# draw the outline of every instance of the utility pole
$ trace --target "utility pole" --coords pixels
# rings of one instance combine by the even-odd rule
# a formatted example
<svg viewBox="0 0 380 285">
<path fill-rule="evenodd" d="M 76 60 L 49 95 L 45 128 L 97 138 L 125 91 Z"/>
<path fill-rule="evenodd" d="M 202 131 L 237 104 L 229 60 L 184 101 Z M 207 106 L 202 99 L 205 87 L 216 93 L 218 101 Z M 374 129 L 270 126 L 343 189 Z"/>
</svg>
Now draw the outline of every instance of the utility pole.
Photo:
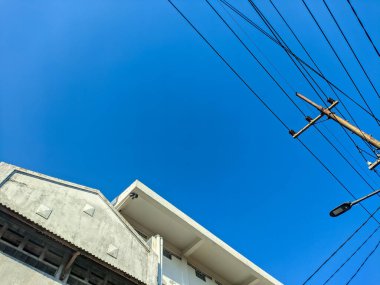
<svg viewBox="0 0 380 285">
<path fill-rule="evenodd" d="M 311 105 L 321 112 L 315 119 L 309 118 L 311 117 L 306 117 L 306 119 L 309 123 L 297 133 L 293 129 L 288 132 L 295 138 L 296 138 L 309 128 L 325 115 L 330 119 L 335 121 L 342 126 L 358 136 L 372 145 L 377 149 L 380 149 L 380 141 L 374 138 L 370 135 L 364 132 L 358 128 L 354 126 L 331 111 L 331 109 L 335 107 L 339 102 L 334 100 L 330 98 L 327 100 L 331 105 L 327 108 L 322 107 L 306 97 L 299 93 L 296 93 L 297 96 Z M 368 168 L 372 170 L 380 164 L 380 156 L 376 161 L 370 164 Z"/>
</svg>

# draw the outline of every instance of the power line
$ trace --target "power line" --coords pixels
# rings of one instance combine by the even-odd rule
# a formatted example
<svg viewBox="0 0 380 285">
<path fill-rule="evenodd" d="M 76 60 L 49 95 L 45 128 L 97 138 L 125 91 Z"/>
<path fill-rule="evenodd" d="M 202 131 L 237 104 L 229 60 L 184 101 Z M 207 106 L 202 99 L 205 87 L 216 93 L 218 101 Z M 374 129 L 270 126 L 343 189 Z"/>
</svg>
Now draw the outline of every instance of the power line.
<svg viewBox="0 0 380 285">
<path fill-rule="evenodd" d="M 269 29 L 276 40 L 283 47 L 284 47 L 286 52 L 288 56 L 289 57 L 305 79 L 313 90 L 317 94 L 321 101 L 323 101 L 323 100 L 319 93 L 304 73 L 305 72 L 317 87 L 323 94 L 327 99 L 328 97 L 327 96 L 319 85 L 305 68 L 297 59 L 297 61 L 301 67 L 301 68 L 300 68 L 291 55 L 288 51 L 290 51 L 290 49 L 283 39 L 260 10 L 252 1 L 248 1 Z M 304 71 L 304 72 L 300 69 L 302 68 Z"/>
<path fill-rule="evenodd" d="M 172 1 L 173 0 L 168 0 L 168 1 L 182 17 L 194 30 L 205 42 L 218 56 L 241 81 L 249 90 L 264 106 L 271 114 L 275 116 L 278 121 L 289 131 L 291 129 L 287 125 L 270 107 L 252 88 L 242 77 L 227 61 L 216 49 L 205 37 L 191 22 L 179 9 Z M 304 147 L 332 176 L 351 196 L 353 198 L 356 200 L 356 198 L 353 194 L 343 183 L 327 166 L 327 165 L 322 162 L 311 150 L 311 149 L 298 138 L 298 140 Z M 372 215 L 364 205 L 360 204 L 363 209 L 369 214 Z M 372 217 L 379 225 L 380 223 L 375 217 Z"/>
<path fill-rule="evenodd" d="M 219 18 L 228 28 L 234 35 L 238 40 L 255 60 L 263 69 L 270 77 L 281 90 L 293 104 L 301 113 L 303 116 L 307 116 L 295 102 L 287 93 L 285 90 L 269 71 L 260 61 L 254 54 L 241 38 L 237 34 L 232 28 L 219 13 L 208 0 L 205 0 L 206 2 L 217 15 Z"/>
<path fill-rule="evenodd" d="M 226 8 L 223 2 L 220 0 L 218 2 L 223 10 L 227 13 L 232 20 L 247 37 L 250 41 L 261 54 L 281 77 L 290 88 L 295 92 L 296 92 L 295 88 L 293 87 L 291 83 L 287 81 L 283 75 L 257 45 L 255 43 L 250 36 L 234 17 Z M 353 158 L 355 162 L 361 165 L 351 153 L 346 148 L 334 134 L 334 133 L 329 130 L 325 125 L 325 128 L 343 148 Z M 355 146 L 367 165 L 367 160 L 359 149 L 359 147 L 351 137 L 345 128 L 341 127 L 349 138 Z M 296 38 L 302 46 L 304 49 L 304 47 L 289 25 L 287 23 L 275 6 L 274 7 L 285 22 Z M 333 93 L 337 95 L 338 99 L 340 99 L 336 92 L 334 88 L 329 84 L 329 86 Z M 318 69 L 318 71 L 322 73 L 305 48 L 305 52 L 307 53 Z M 365 173 L 368 177 L 372 179 L 366 171 Z M 375 174 L 379 175 L 376 171 Z"/>
<path fill-rule="evenodd" d="M 356 253 L 360 251 L 360 250 L 372 237 L 380 228 L 380 226 L 378 226 L 359 246 L 341 265 L 335 270 L 323 284 L 324 285 L 325 285 L 341 270 L 356 254 Z M 349 283 L 348 281 L 347 285 Z"/>
<path fill-rule="evenodd" d="M 213 46 L 200 32 L 190 21 L 177 7 L 171 0 L 168 0 L 168 1 L 186 21 L 197 33 L 207 44 L 222 60 L 230 69 L 243 83 L 259 100 L 280 122 L 288 131 L 290 129 L 289 128 L 286 124 L 263 100 L 250 86 L 240 75 L 224 58 Z M 327 167 L 301 140 L 299 140 L 302 145 L 324 166 L 326 170 L 328 170 L 333 177 L 353 196 L 353 195 L 342 183 Z M 369 219 L 370 218 L 374 218 L 373 214 L 369 213 L 370 215 Z"/>
<path fill-rule="evenodd" d="M 305 66 L 318 76 L 320 77 L 336 89 L 340 93 L 361 109 L 378 122 L 380 122 L 380 119 L 376 118 L 376 116 L 370 112 L 364 107 L 351 97 L 344 91 L 321 74 L 315 69 L 302 59 L 296 55 L 293 51 L 283 45 L 272 36 L 270 35 L 258 25 L 236 8 L 225 0 L 218 0 L 221 2 L 249 24 L 262 33 L 271 40 L 282 48 L 293 57 L 303 65 Z"/>
<path fill-rule="evenodd" d="M 349 72 L 334 48 L 331 43 L 327 36 L 312 12 L 304 0 L 301 0 L 310 15 L 324 37 L 330 47 L 346 73 L 352 83 L 360 96 L 364 102 L 371 114 L 372 113 L 374 117 L 375 116 L 371 108 L 366 100 Z M 379 126 L 380 126 L 380 123 L 376 120 L 375 120 Z"/>
<path fill-rule="evenodd" d="M 352 281 L 363 267 L 368 260 L 372 255 L 376 251 L 380 244 L 380 240 L 375 247 L 369 254 L 358 268 L 356 271 L 351 277 L 346 284 L 347 285 Z"/>
<path fill-rule="evenodd" d="M 246 36 L 250 41 L 251 43 L 259 52 L 266 60 L 269 64 L 278 74 L 284 81 L 287 86 L 288 86 L 295 94 L 296 90 L 294 87 L 286 78 L 281 72 L 275 65 L 254 41 L 251 37 L 246 31 L 239 23 L 231 13 L 230 11 L 226 9 L 225 5 L 219 0 L 218 2 L 220 6 L 229 16 L 233 21 Z"/>
<path fill-rule="evenodd" d="M 369 221 L 375 214 L 379 211 L 380 207 L 378 207 L 359 227 L 349 236 L 346 239 L 343 243 L 339 245 L 337 249 L 327 258 L 323 261 L 321 265 L 310 275 L 307 278 L 302 284 L 303 285 L 307 284 L 329 261 L 349 242 Z"/>
<path fill-rule="evenodd" d="M 282 14 L 276 6 L 272 0 L 270 0 L 270 2 L 277 13 L 283 21 L 294 37 L 300 45 L 305 52 L 308 57 L 323 77 L 325 77 L 323 73 L 313 58 L 294 31 L 290 26 Z M 342 103 L 343 107 L 350 117 L 356 126 L 360 129 L 356 121 L 351 114 L 333 87 L 328 82 L 328 85 L 332 91 L 337 97 L 338 100 Z M 355 146 L 357 148 L 359 147 L 358 146 L 352 138 L 346 129 L 342 127 L 343 130 L 350 140 Z M 362 156 L 365 161 L 366 163 L 367 161 L 363 155 L 359 152 Z M 371 147 L 367 142 L 367 147 L 368 145 L 371 150 Z M 327 98 L 326 94 L 322 93 L 326 96 Z"/>
<path fill-rule="evenodd" d="M 233 34 L 237 39 L 249 53 L 255 60 L 264 70 L 281 90 L 284 94 L 301 113 L 303 116 L 307 116 L 294 101 L 280 84 L 265 67 L 260 61 L 253 53 L 250 49 L 234 30 L 225 20 L 209 1 L 210 0 L 205 0 L 206 2 L 213 11 L 218 17 L 227 27 Z M 375 190 L 372 186 L 362 175 L 354 166 L 330 140 L 323 134 L 317 126 L 314 126 L 317 130 L 322 136 L 334 149 L 349 165 L 359 176 L 372 190 Z M 283 41 L 281 37 L 279 40 Z"/>
<path fill-rule="evenodd" d="M 290 26 L 282 14 L 276 6 L 272 0 L 270 0 L 271 5 L 272 5 L 275 10 L 292 34 L 297 41 L 300 45 L 308 57 L 314 65 L 320 74 L 324 77 L 325 77 L 321 70 L 317 64 L 299 38 L 295 33 L 293 29 Z M 331 84 L 328 83 L 328 85 L 331 89 L 332 91 L 337 97 L 340 100 L 334 88 L 332 88 Z"/>
<path fill-rule="evenodd" d="M 380 54 L 374 43 L 371 38 L 363 24 L 351 3 L 351 2 L 352 1 L 348 0 L 347 1 L 353 12 L 355 16 L 362 28 L 366 35 L 376 52 L 379 57 L 380 57 Z"/>
<path fill-rule="evenodd" d="M 227 61 L 214 47 L 204 36 L 190 21 L 179 9 L 172 1 L 173 0 L 168 0 L 168 1 L 176 10 L 183 18 L 196 32 L 205 42 L 218 56 L 229 68 L 242 82 L 249 90 L 264 106 L 271 114 L 275 116 L 278 121 L 289 131 L 290 129 L 286 124 L 269 106 L 251 87 L 240 75 Z"/>
<path fill-rule="evenodd" d="M 338 23 L 336 19 L 331 10 L 327 4 L 325 0 L 323 0 L 323 2 L 329 13 L 333 19 L 339 30 L 344 39 L 349 47 L 355 58 L 362 70 L 369 82 L 375 92 L 379 99 L 380 97 L 380 96 L 377 90 L 369 76 L 363 66 L 356 53 L 353 49 L 350 43 L 347 38 L 342 29 Z"/>
<path fill-rule="evenodd" d="M 287 47 L 287 46 L 283 39 L 282 38 L 275 29 L 270 23 L 269 21 L 256 5 L 254 4 L 252 0 L 248 0 L 251 5 L 272 33 L 274 37 L 275 37 L 277 41 L 283 43 L 281 44 Z M 350 166 L 366 183 L 372 190 L 375 190 L 368 182 L 356 169 L 333 144 L 317 127 L 318 126 L 314 126 L 318 131 L 325 139 L 338 153 Z M 336 180 L 353 198 L 354 196 L 345 186 L 328 168 L 320 159 L 311 152 L 311 153 L 321 164 Z M 315 89 L 307 79 L 300 69 L 298 68 L 302 74 L 317 94 L 320 98 L 320 96 L 316 91 Z M 370 214 L 370 212 L 361 204 L 360 204 L 363 209 L 368 213 Z M 301 141 L 300 141 L 304 146 L 306 148 L 310 151 L 310 149 Z M 307 71 L 305 70 L 309 75 L 312 79 L 313 79 Z M 375 220 L 379 223 L 375 217 L 374 220 Z M 319 85 L 314 81 L 317 86 Z M 294 62 L 293 58 L 292 61 Z"/>
<path fill-rule="evenodd" d="M 365 166 L 357 160 L 357 159 L 346 147 L 334 133 L 335 132 L 330 131 L 324 124 L 323 126 L 330 136 L 332 136 L 335 141 L 340 145 L 340 147 L 344 149 L 349 156 L 353 159 L 356 164 L 361 166 L 362 170 L 367 170 L 364 172 L 369 179 L 374 183 L 378 183 L 374 181 L 373 177 L 369 175 L 367 167 L 363 167 Z M 359 149 L 360 149 L 358 145 L 357 146 L 351 137 L 352 136 L 348 136 L 353 142 L 358 152 L 367 164 L 367 160 L 364 156 Z M 376 171 L 375 173 L 378 175 L 378 174 Z M 327 119 L 325 121 L 329 119 L 327 117 Z"/>
<path fill-rule="evenodd" d="M 272 33 L 276 40 L 286 47 L 288 47 L 284 40 L 282 38 L 275 29 L 270 23 L 269 21 L 256 5 L 250 0 L 249 1 L 251 5 L 255 10 L 263 21 L 267 26 Z M 320 131 L 318 127 L 314 125 L 314 126 L 321 135 L 345 161 L 360 177 L 372 190 L 375 190 L 371 185 L 362 175 L 352 164 L 342 153 L 324 134 Z M 316 93 L 319 97 L 322 101 L 323 100 L 317 91 L 308 79 L 303 73 L 302 71 L 294 61 L 292 57 L 288 54 L 288 55 L 301 73 Z M 304 69 L 306 73 L 310 76 L 313 81 L 318 87 L 326 97 L 327 97 L 319 86 L 317 82 L 315 82 L 309 73 Z M 287 94 L 286 95 L 289 97 Z"/>
</svg>

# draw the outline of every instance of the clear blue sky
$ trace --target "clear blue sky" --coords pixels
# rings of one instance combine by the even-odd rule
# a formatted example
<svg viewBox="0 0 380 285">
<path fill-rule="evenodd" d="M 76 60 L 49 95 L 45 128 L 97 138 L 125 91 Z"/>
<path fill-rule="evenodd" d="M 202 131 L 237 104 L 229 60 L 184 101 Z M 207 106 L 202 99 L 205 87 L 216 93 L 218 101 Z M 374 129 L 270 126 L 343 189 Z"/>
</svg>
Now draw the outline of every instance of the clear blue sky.
<svg viewBox="0 0 380 285">
<path fill-rule="evenodd" d="M 333 207 L 352 198 L 275 119 L 241 83 L 166 1 L 19 1 L 1 0 L 0 5 L 0 160 L 63 179 L 99 189 L 111 200 L 137 178 L 285 284 L 299 284 L 368 216 L 359 206 L 335 220 L 327 215 Z M 306 124 L 303 118 L 218 19 L 204 1 L 178 1 L 174 1 L 287 124 L 296 130 Z M 327 76 L 359 102 L 363 103 L 300 1 L 274 1 Z M 273 73 L 284 84 L 283 77 L 298 91 L 321 103 L 280 48 L 244 23 L 240 22 L 250 39 L 234 25 L 234 27 L 269 69 L 275 72 L 264 58 L 268 58 L 282 74 Z M 379 88 L 379 60 L 345 1 L 327 0 L 375 84 Z M 370 189 L 320 136 L 313 128 L 301 137 L 357 197 L 369 193 Z M 322 3 L 309 0 L 311 7 L 375 112 L 379 116 L 379 101 L 361 72 Z M 340 128 L 328 120 L 320 125 L 324 133 L 326 125 L 343 145 L 336 144 L 375 188 L 379 188 L 379 177 L 368 171 L 364 162 Z M 379 0 L 366 1 L 352 1 L 375 43 L 380 47 Z M 377 226 L 371 221 L 350 244 L 310 284 L 320 284 Z M 307 58 L 267 1 L 255 1 L 298 55 Z M 379 262 L 380 252 L 376 252 L 352 284 L 378 284 L 380 279 Z M 378 233 L 330 284 L 344 284 L 380 238 Z M 379 127 L 362 111 L 344 99 L 360 126 L 375 136 L 380 137 Z M 263 26 L 247 1 L 234 1 L 247 15 Z M 372 211 L 380 204 L 377 196 L 363 204 Z M 295 98 L 305 112 L 313 116 L 317 113 Z M 291 96 L 295 97 L 292 89 L 285 85 Z M 226 16 L 218 3 L 211 1 Z"/>
</svg>

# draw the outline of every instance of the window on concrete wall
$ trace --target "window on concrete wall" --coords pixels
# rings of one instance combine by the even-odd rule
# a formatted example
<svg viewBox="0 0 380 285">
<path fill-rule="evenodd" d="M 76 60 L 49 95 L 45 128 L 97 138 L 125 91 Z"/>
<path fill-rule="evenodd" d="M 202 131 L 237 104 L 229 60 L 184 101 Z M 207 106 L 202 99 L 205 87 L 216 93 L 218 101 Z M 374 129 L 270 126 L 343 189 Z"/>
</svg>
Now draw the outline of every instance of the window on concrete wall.
<svg viewBox="0 0 380 285">
<path fill-rule="evenodd" d="M 163 250 L 163 256 L 171 260 L 172 259 L 172 255 L 168 250 L 164 249 Z"/>
<path fill-rule="evenodd" d="M 204 282 L 209 282 L 207 281 L 213 280 L 212 277 L 203 272 L 199 269 L 193 265 L 189 263 L 187 263 L 189 267 L 190 271 L 189 272 L 189 284 L 191 285 L 195 285 L 200 284 Z M 208 279 L 210 280 L 207 280 Z"/>
<path fill-rule="evenodd" d="M 195 270 L 195 275 L 200 279 L 204 281 L 206 281 L 206 275 L 200 271 L 199 270 Z"/>
<path fill-rule="evenodd" d="M 136 232 L 146 241 L 148 240 L 148 236 L 135 228 Z"/>
</svg>

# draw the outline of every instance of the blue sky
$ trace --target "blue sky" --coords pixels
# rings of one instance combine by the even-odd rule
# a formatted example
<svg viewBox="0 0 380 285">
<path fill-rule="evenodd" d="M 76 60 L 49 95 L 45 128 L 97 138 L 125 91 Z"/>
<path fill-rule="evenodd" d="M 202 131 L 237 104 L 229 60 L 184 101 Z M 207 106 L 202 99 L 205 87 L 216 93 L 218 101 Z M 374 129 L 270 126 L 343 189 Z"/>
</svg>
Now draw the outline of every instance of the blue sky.
<svg viewBox="0 0 380 285">
<path fill-rule="evenodd" d="M 63 179 L 99 189 L 111 200 L 137 178 L 285 284 L 299 284 L 355 229 L 366 219 L 367 215 L 359 206 L 335 220 L 328 216 L 330 209 L 352 198 L 279 123 L 258 101 L 179 15 L 167 1 L 15 1 L 1 0 L 0 6 L 0 160 Z M 176 0 L 178 6 L 288 125 L 296 130 L 306 124 L 303 118 L 215 15 L 205 2 Z M 297 1 L 274 1 L 328 78 L 359 102 L 363 103 L 301 2 Z M 216 1 L 211 1 L 305 111 L 313 117 L 318 114 L 295 97 L 293 88 L 322 104 L 281 49 L 244 22 L 238 21 L 246 34 L 239 29 Z M 345 1 L 328 1 L 330 6 L 374 83 L 379 86 L 379 60 Z M 326 31 L 375 113 L 379 116 L 379 101 L 344 42 L 323 4 L 316 1 L 307 1 Z M 301 137 L 357 197 L 372 191 L 313 128 Z M 329 121 L 320 124 L 321 130 L 329 136 L 375 188 L 379 188 L 379 177 L 368 171 L 364 161 L 339 127 Z M 370 222 L 310 284 L 321 284 L 376 227 L 376 222 Z M 352 1 L 375 43 L 380 44 L 380 27 L 378 23 L 379 1 Z M 255 1 L 294 51 L 306 60 L 305 55 L 267 1 Z M 380 238 L 378 232 L 363 249 L 335 278 L 331 284 L 344 284 Z M 380 277 L 378 268 L 379 252 L 376 252 L 351 284 L 375 284 Z M 371 118 L 343 97 L 343 101 L 350 110 L 360 126 L 376 137 L 380 137 L 379 128 Z M 251 18 L 264 27 L 247 1 L 234 1 L 235 5 Z M 378 196 L 363 203 L 372 212 L 378 205 Z M 365 144 L 356 140 L 363 149 Z"/>
</svg>

